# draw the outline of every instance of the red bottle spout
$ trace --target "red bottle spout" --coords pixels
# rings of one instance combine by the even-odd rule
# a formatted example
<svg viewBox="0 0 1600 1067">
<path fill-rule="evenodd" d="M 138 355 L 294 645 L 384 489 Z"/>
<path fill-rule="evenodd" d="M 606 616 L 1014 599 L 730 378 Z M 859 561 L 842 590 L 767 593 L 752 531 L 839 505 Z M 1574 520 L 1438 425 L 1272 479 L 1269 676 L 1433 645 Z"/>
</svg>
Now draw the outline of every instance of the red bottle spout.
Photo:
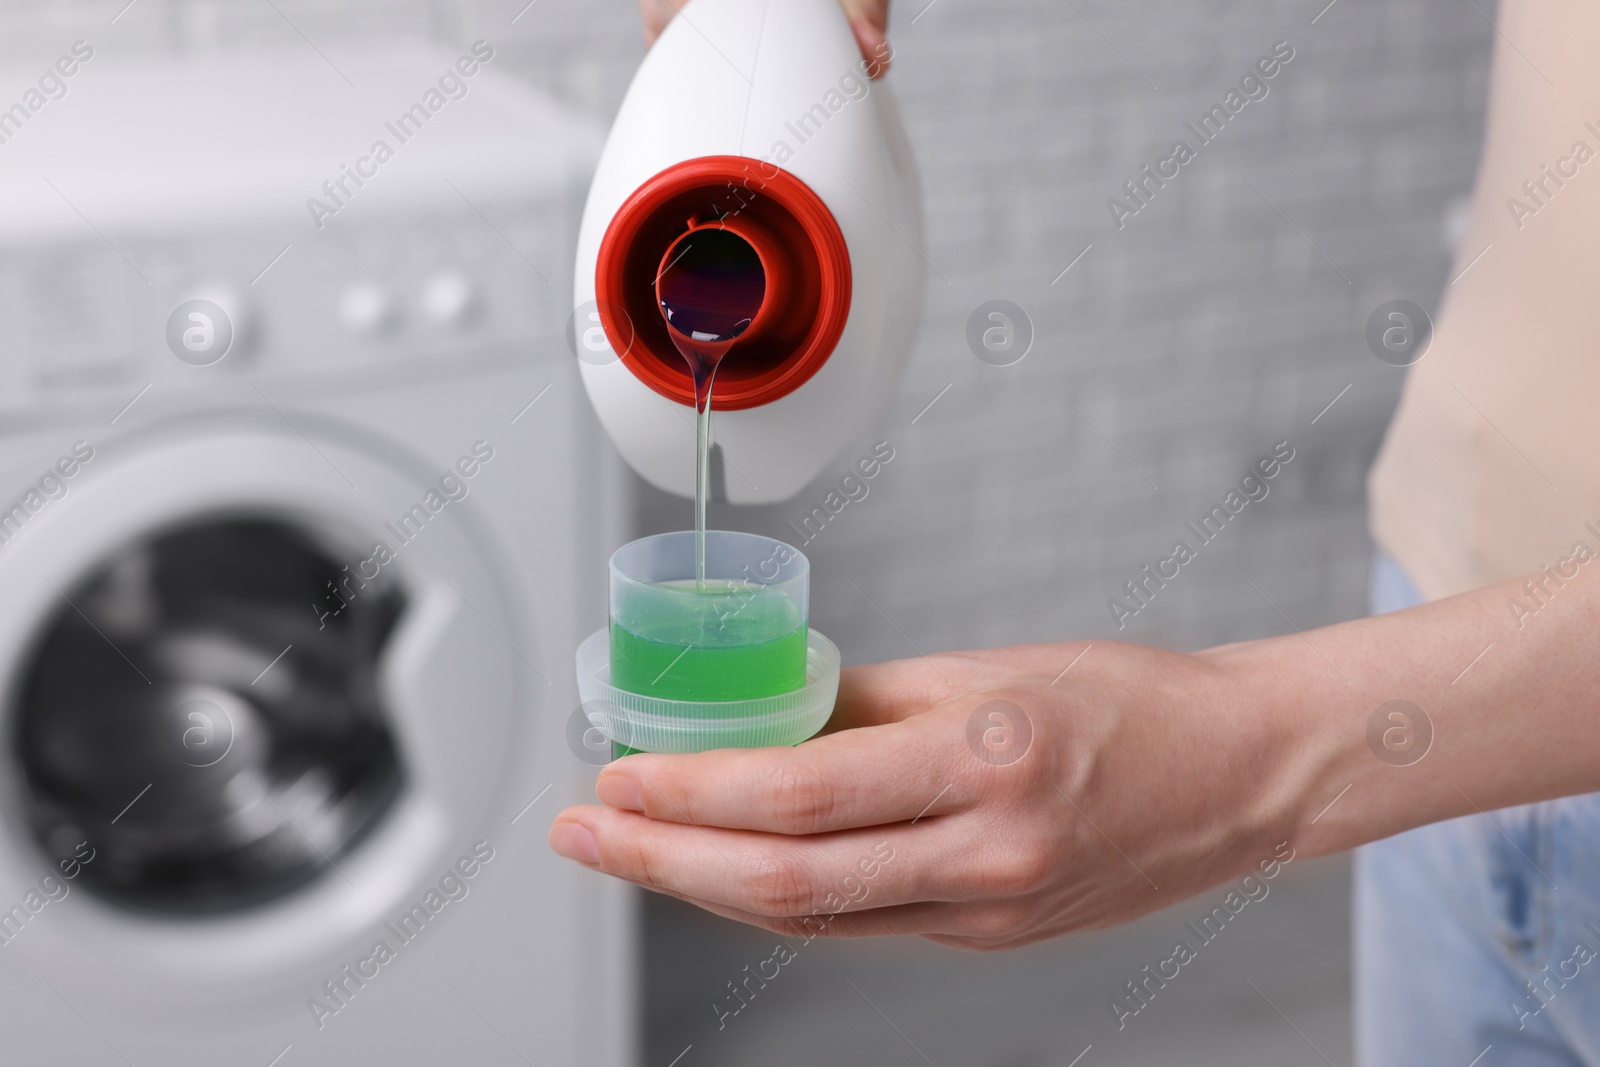
<svg viewBox="0 0 1600 1067">
<path fill-rule="evenodd" d="M 848 318 L 851 293 L 850 257 L 838 224 L 819 197 L 799 179 L 775 166 L 735 155 L 694 158 L 666 169 L 642 184 L 618 209 L 599 246 L 596 269 L 596 302 L 610 342 L 632 374 L 660 395 L 692 407 L 695 401 L 694 380 L 662 313 L 663 279 L 672 279 L 673 259 L 694 243 L 696 234 L 722 230 L 749 247 L 758 259 L 764 287 L 747 325 L 732 338 L 710 342 L 725 350 L 737 339 L 736 355 L 717 371 L 716 404 L 719 410 L 738 410 L 764 405 L 791 393 L 814 375 L 832 353 Z"/>
</svg>

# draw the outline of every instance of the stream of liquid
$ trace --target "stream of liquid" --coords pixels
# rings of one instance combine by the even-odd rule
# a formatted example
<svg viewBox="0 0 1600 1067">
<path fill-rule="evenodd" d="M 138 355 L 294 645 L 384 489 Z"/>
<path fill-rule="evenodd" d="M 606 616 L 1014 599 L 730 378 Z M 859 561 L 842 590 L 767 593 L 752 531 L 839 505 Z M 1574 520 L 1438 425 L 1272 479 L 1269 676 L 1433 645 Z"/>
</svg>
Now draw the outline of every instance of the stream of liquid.
<svg viewBox="0 0 1600 1067">
<path fill-rule="evenodd" d="M 696 587 L 705 588 L 706 505 L 709 488 L 710 422 L 714 378 L 721 362 L 758 313 L 766 293 L 765 273 L 754 247 L 729 230 L 709 227 L 688 232 L 673 245 L 657 286 L 661 310 L 668 324 L 668 334 L 688 365 L 694 383 L 697 438 L 695 519 Z"/>
</svg>

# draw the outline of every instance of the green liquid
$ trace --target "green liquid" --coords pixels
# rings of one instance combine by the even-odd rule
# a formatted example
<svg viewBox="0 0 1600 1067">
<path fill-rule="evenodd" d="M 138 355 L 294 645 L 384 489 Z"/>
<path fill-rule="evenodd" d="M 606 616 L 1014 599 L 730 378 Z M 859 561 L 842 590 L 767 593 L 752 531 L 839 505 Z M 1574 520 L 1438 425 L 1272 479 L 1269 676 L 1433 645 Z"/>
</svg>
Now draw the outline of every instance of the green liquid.
<svg viewBox="0 0 1600 1067">
<path fill-rule="evenodd" d="M 640 600 L 626 620 L 613 619 L 610 628 L 611 683 L 624 691 L 665 699 L 713 702 L 751 699 L 791 692 L 806 685 L 807 628 L 790 598 L 731 581 L 708 580 L 702 590 L 692 579 L 681 583 L 662 583 L 681 595 Z M 635 750 L 617 744 L 612 755 L 620 757 Z"/>
</svg>

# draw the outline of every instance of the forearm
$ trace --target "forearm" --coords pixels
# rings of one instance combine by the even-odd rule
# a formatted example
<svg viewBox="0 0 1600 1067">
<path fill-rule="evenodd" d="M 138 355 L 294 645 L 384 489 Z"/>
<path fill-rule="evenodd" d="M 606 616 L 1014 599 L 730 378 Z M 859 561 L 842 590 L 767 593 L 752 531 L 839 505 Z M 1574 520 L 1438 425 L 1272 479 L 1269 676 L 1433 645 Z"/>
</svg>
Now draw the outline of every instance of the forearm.
<svg viewBox="0 0 1600 1067">
<path fill-rule="evenodd" d="M 1600 680 L 1600 581 L 1586 564 L 1566 579 L 1553 568 L 1535 576 L 1534 596 L 1520 579 L 1404 611 L 1274 639 L 1228 646 L 1201 655 L 1215 664 L 1269 747 L 1263 761 L 1273 825 L 1311 855 L 1332 852 L 1450 817 L 1600 789 L 1600 730 L 1591 728 Z M 1382 706 L 1397 699 L 1417 705 L 1431 724 L 1431 745 L 1406 750 L 1406 718 L 1373 717 Z M 1415 721 L 1413 746 L 1427 727 Z M 1523 603 L 1529 612 L 1513 612 L 1512 601 Z"/>
</svg>

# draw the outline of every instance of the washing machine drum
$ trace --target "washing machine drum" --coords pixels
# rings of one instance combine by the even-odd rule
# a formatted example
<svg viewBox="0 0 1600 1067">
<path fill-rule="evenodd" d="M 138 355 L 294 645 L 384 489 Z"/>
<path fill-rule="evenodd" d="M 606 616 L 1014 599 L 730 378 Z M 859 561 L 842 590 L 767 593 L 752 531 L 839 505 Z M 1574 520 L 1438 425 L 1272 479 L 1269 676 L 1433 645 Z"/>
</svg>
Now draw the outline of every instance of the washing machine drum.
<svg viewBox="0 0 1600 1067">
<path fill-rule="evenodd" d="M 402 786 L 401 764 L 377 693 L 376 665 L 403 606 L 399 589 L 369 582 L 343 608 L 337 592 L 349 573 L 316 535 L 277 519 L 225 516 L 193 520 L 116 552 L 66 594 L 21 673 L 15 737 L 31 828 L 48 854 L 68 854 L 79 841 L 93 842 L 97 857 L 81 869 L 81 883 L 108 901 L 131 908 L 185 914 L 227 912 L 283 895 L 321 875 L 380 821 Z"/>
</svg>

